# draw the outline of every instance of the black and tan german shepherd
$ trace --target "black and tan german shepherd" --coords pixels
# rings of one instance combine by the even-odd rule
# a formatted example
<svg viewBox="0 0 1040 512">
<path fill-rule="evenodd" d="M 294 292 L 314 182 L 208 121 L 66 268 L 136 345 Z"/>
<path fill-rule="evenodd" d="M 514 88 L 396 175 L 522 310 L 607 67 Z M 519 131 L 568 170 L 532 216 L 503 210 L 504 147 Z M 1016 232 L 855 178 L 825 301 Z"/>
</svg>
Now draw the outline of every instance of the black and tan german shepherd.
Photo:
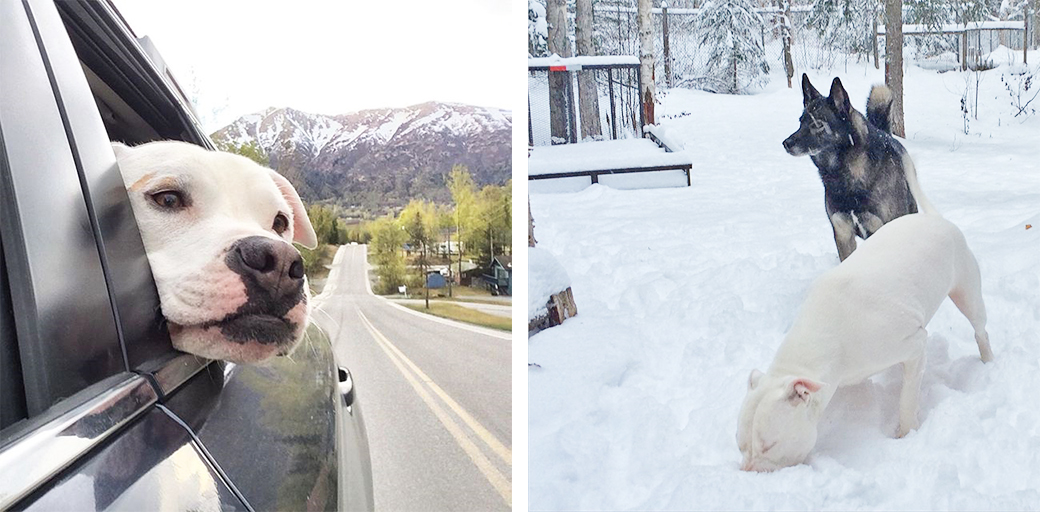
<svg viewBox="0 0 1040 512">
<path fill-rule="evenodd" d="M 937 213 L 920 190 L 913 162 L 906 150 L 890 133 L 892 93 L 885 85 L 874 85 L 867 102 L 867 118 L 851 107 L 847 93 L 838 77 L 833 80 L 829 96 L 822 96 L 803 73 L 802 82 L 804 107 L 799 129 L 782 143 L 788 153 L 794 156 L 809 155 L 816 166 L 824 186 L 826 211 L 832 225 L 834 237 L 840 259 L 845 260 L 856 248 L 855 236 L 865 239 L 878 230 L 883 224 L 903 215 L 919 212 Z"/>
</svg>

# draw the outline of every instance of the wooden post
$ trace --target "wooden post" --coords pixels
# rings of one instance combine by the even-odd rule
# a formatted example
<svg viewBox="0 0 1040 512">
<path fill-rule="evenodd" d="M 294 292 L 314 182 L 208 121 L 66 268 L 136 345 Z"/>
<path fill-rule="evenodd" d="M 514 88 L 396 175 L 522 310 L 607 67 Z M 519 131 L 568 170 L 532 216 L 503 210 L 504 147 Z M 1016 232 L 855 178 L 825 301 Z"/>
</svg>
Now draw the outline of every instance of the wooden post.
<svg viewBox="0 0 1040 512">
<path fill-rule="evenodd" d="M 1028 65 L 1029 33 L 1029 21 L 1030 15 L 1028 2 L 1024 7 L 1023 16 L 1024 28 L 1022 36 L 1023 50 L 1023 64 Z"/>
<path fill-rule="evenodd" d="M 962 71 L 967 70 L 967 56 L 968 52 L 967 43 L 967 30 L 964 30 L 961 34 L 961 61 Z"/>
<path fill-rule="evenodd" d="M 531 110 L 530 95 L 528 98 L 528 128 L 529 142 L 529 146 L 534 146 L 533 133 L 533 126 L 531 114 Z"/>
<path fill-rule="evenodd" d="M 672 88 L 672 73 L 670 52 L 669 37 L 668 2 L 662 2 L 662 31 L 665 75 L 667 87 Z"/>
<path fill-rule="evenodd" d="M 578 142 L 577 126 L 576 121 L 578 113 L 578 107 L 573 85 L 574 77 L 570 71 L 559 72 L 566 77 L 566 88 L 568 111 L 569 142 L 574 143 Z"/>
<path fill-rule="evenodd" d="M 608 87 L 610 106 L 610 118 L 612 139 L 616 140 L 618 138 L 617 131 L 617 113 L 615 103 L 615 99 L 612 68 L 607 68 L 608 78 Z"/>
</svg>

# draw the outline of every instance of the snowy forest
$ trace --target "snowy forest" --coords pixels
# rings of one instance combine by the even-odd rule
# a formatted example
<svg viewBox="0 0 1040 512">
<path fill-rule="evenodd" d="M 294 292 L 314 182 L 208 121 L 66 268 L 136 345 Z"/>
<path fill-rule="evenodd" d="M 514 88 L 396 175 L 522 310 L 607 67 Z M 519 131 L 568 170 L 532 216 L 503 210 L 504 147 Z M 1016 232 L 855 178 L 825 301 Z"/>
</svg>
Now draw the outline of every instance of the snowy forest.
<svg viewBox="0 0 1040 512">
<path fill-rule="evenodd" d="M 884 35 L 875 35 L 884 30 L 886 6 L 883 0 L 670 0 L 651 0 L 651 7 L 656 83 L 669 87 L 685 87 L 727 93 L 746 93 L 770 80 L 770 68 L 824 69 L 850 61 L 879 60 L 884 61 Z M 1031 26 L 1028 36 L 1032 47 L 1040 41 L 1037 31 L 1039 2 L 1026 0 L 902 0 L 902 23 L 918 29 L 903 40 L 907 60 L 934 60 L 936 67 L 961 60 L 960 54 L 966 51 L 973 67 L 986 64 L 977 60 L 1000 44 L 1013 50 L 1023 49 L 1022 30 L 995 30 L 978 34 L 970 40 L 942 29 L 951 25 L 970 26 L 980 23 L 1019 22 L 997 26 L 1012 27 Z M 591 43 L 584 52 L 579 47 L 572 55 L 639 55 L 637 0 L 559 0 L 568 12 L 568 24 L 582 25 L 576 17 L 583 3 L 592 3 Z M 529 0 L 528 21 L 528 51 L 532 58 L 564 53 L 550 51 L 548 25 L 553 0 Z M 669 52 L 665 56 L 663 26 L 666 17 Z M 786 34 L 790 44 L 783 45 Z"/>
</svg>

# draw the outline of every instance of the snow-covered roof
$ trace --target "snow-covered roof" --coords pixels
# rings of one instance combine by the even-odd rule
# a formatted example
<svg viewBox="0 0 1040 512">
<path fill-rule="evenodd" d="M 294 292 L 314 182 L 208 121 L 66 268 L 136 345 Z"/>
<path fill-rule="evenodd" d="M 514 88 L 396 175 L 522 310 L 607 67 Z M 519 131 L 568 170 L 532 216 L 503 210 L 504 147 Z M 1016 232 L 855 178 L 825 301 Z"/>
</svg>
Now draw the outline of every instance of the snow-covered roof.
<svg viewBox="0 0 1040 512">
<path fill-rule="evenodd" d="M 554 55 L 549 57 L 529 58 L 529 68 L 557 66 L 580 66 L 584 67 L 601 66 L 634 65 L 639 65 L 639 58 L 636 56 L 583 56 L 563 58 L 557 55 Z"/>
<path fill-rule="evenodd" d="M 692 159 L 684 152 L 668 152 L 649 139 L 623 139 L 616 140 L 534 147 L 531 151 L 527 173 L 534 176 L 548 174 L 595 171 L 611 169 L 624 169 L 692 165 Z"/>
</svg>

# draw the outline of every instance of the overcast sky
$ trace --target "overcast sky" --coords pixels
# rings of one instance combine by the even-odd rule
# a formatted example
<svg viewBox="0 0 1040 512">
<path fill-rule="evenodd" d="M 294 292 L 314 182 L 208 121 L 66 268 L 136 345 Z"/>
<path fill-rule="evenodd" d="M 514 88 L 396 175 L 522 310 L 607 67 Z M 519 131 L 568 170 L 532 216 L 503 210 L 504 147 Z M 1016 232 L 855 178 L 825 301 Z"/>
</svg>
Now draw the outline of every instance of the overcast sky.
<svg viewBox="0 0 1040 512">
<path fill-rule="evenodd" d="M 189 0 L 158 2 L 154 0 L 112 0 L 138 36 L 149 35 L 187 94 L 198 94 L 197 110 L 207 130 L 212 132 L 243 115 L 272 107 L 291 107 L 312 113 L 339 114 L 370 108 L 407 106 L 432 100 L 513 109 L 517 87 L 507 86 L 512 69 L 525 65 L 522 25 L 527 19 L 511 15 L 511 0 L 396 0 L 391 2 L 346 0 Z"/>
</svg>

